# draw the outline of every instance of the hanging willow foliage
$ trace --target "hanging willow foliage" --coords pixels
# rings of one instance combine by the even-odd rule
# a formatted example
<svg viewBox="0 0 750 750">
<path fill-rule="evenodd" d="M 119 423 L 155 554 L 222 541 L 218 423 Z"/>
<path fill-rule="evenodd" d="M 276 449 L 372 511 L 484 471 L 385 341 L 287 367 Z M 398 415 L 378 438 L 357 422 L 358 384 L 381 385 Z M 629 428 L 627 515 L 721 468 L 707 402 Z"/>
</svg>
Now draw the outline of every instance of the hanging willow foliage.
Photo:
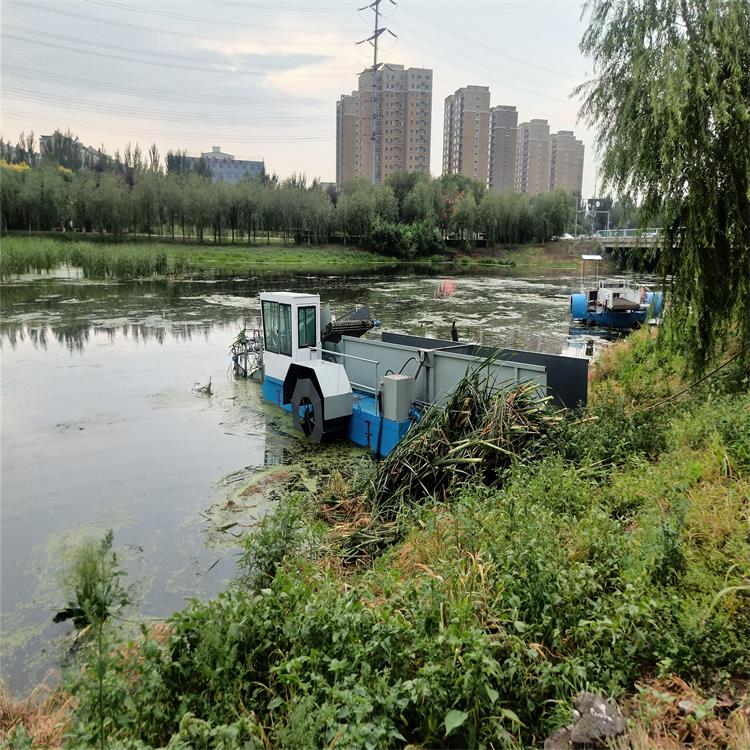
<svg viewBox="0 0 750 750">
<path fill-rule="evenodd" d="M 738 333 L 743 357 L 747 364 L 750 333 L 750 2 L 746 0 L 589 0 L 583 8 L 590 22 L 579 47 L 594 60 L 596 78 L 575 90 L 583 101 L 580 115 L 597 129 L 597 147 L 602 157 L 602 172 L 605 182 L 619 193 L 643 200 L 641 219 L 643 227 L 659 217 L 662 227 L 661 272 L 672 279 L 669 288 L 672 328 L 693 370 L 699 371 Z"/>
</svg>

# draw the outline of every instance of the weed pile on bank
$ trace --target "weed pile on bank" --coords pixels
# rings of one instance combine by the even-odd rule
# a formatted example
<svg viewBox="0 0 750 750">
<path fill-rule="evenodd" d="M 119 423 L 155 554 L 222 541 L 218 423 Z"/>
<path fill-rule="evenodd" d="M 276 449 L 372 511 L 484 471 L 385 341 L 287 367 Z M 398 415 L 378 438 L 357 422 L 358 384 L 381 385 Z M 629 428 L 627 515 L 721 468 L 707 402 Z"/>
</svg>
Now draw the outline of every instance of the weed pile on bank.
<svg viewBox="0 0 750 750">
<path fill-rule="evenodd" d="M 71 684 L 78 703 L 69 740 L 72 747 L 96 743 L 100 726 L 119 747 L 386 748 L 403 746 L 513 748 L 539 745 L 548 733 L 569 721 L 571 698 L 584 687 L 614 697 L 637 692 L 635 685 L 691 683 L 737 714 L 737 679 L 750 677 L 750 542 L 748 535 L 750 484 L 750 401 L 747 376 L 733 364 L 679 397 L 681 364 L 643 332 L 600 364 L 586 412 L 569 417 L 549 431 L 544 449 L 507 462 L 502 483 L 486 482 L 479 473 L 428 503 L 425 495 L 411 514 L 404 538 L 353 570 L 331 553 L 330 526 L 320 520 L 320 500 L 301 494 L 290 496 L 246 543 L 245 570 L 237 586 L 209 602 L 194 601 L 171 618 L 169 635 L 158 642 L 145 632 L 141 642 L 110 653 L 99 690 L 94 659 Z M 731 748 L 747 724 L 734 732 L 707 734 Z M 692 724 L 717 718 L 709 698 L 705 713 Z"/>
<path fill-rule="evenodd" d="M 66 729 L 69 725 L 73 700 L 64 691 L 53 688 L 45 681 L 35 687 L 26 700 L 15 700 L 1 681 L 0 684 L 0 740 L 15 748 L 29 748 L 37 747 L 52 748 L 61 747 L 65 739 Z"/>
<path fill-rule="evenodd" d="M 545 452 L 545 440 L 561 419 L 548 406 L 546 398 L 541 400 L 537 384 L 530 382 L 509 391 L 497 391 L 489 367 L 482 366 L 464 377 L 445 404 L 430 406 L 386 458 L 354 478 L 342 488 L 328 485 L 330 500 L 323 494 L 317 500 L 322 503 L 323 516 L 334 525 L 333 537 L 339 536 L 339 551 L 348 563 L 372 557 L 403 536 L 404 530 L 413 526 L 413 514 L 423 506 L 432 507 L 453 497 L 468 483 L 478 483 L 487 487 L 498 486 L 503 482 L 515 462 L 530 461 Z M 343 524 L 339 521 L 343 507 Z"/>
</svg>

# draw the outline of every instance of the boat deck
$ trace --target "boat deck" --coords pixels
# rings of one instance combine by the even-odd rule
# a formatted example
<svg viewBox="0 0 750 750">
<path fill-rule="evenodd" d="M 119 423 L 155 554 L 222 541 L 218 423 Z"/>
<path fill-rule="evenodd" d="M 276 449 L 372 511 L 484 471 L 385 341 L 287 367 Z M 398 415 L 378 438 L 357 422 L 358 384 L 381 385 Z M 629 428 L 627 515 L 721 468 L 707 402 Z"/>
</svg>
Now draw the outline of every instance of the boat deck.
<svg viewBox="0 0 750 750">
<path fill-rule="evenodd" d="M 636 310 L 640 309 L 640 303 L 626 298 L 618 297 L 620 298 L 613 299 L 609 305 L 609 308 L 614 311 L 623 311 Z"/>
</svg>

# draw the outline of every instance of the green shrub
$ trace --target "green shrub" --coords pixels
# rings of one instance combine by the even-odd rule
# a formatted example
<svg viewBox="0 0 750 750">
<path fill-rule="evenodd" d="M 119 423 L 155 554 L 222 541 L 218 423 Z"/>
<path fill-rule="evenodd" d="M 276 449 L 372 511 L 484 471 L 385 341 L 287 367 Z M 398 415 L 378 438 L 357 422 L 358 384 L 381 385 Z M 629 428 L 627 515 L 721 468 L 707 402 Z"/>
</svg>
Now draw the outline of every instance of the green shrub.
<svg viewBox="0 0 750 750">
<path fill-rule="evenodd" d="M 365 239 L 365 248 L 380 255 L 404 259 L 412 257 L 412 248 L 409 242 L 404 225 L 385 222 L 378 220 L 369 231 Z"/>
<path fill-rule="evenodd" d="M 426 222 L 418 222 L 411 224 L 396 224 L 378 220 L 369 231 L 365 240 L 365 246 L 368 250 L 382 255 L 404 259 L 435 257 L 444 258 L 445 246 L 441 235 L 437 228 Z"/>
<path fill-rule="evenodd" d="M 243 552 L 238 562 L 240 573 L 239 583 L 251 590 L 258 590 L 270 584 L 274 577 L 278 568 L 286 561 L 297 558 L 312 546 L 315 535 L 309 523 L 308 502 L 306 496 L 300 493 L 295 493 L 285 499 L 275 511 L 262 519 L 255 532 L 247 536 L 243 543 Z"/>
<path fill-rule="evenodd" d="M 443 258 L 445 251 L 445 245 L 442 237 L 438 229 L 434 226 L 427 222 L 417 222 L 406 227 L 405 234 L 405 239 L 409 246 L 411 256 L 420 258 L 433 257 Z"/>
</svg>

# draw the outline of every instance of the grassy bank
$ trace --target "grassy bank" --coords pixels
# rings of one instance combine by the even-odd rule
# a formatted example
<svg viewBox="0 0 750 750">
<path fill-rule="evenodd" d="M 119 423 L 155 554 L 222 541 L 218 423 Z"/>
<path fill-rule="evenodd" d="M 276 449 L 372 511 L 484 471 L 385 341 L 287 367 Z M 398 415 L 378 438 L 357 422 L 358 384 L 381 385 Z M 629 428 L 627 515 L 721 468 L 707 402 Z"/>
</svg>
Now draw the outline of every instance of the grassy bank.
<svg viewBox="0 0 750 750">
<path fill-rule="evenodd" d="M 312 247 L 301 245 L 286 246 L 279 243 L 255 246 L 241 245 L 187 244 L 138 241 L 122 243 L 13 235 L 4 237 L 0 243 L 0 276 L 6 279 L 17 274 L 50 272 L 64 265 L 80 268 L 86 278 L 140 279 L 156 276 L 190 277 L 226 277 L 236 275 L 249 275 L 293 273 L 351 273 L 376 269 L 423 266 L 445 267 L 466 270 L 477 268 L 515 266 L 521 268 L 578 268 L 580 253 L 586 251 L 583 242 L 574 248 L 572 244 L 561 242 L 505 248 L 495 248 L 428 258 L 408 263 L 353 247 L 335 245 Z"/>
<path fill-rule="evenodd" d="M 70 677 L 69 688 L 79 703 L 68 726 L 70 747 L 95 744 L 102 723 L 108 739 L 129 747 L 228 747 L 273 748 L 510 747 L 539 747 L 549 732 L 570 722 L 572 697 L 583 688 L 615 697 L 629 716 L 631 747 L 676 747 L 695 738 L 702 748 L 744 748 L 748 735 L 747 697 L 738 686 L 750 676 L 750 541 L 747 534 L 750 517 L 750 399 L 747 374 L 731 363 L 683 394 L 682 364 L 644 332 L 617 346 L 597 368 L 587 411 L 555 418 L 538 413 L 519 395 L 492 403 L 476 390 L 465 390 L 448 415 L 423 420 L 426 432 L 411 439 L 410 462 L 419 477 L 410 493 L 389 490 L 394 463 L 333 472 L 322 491 L 292 493 L 246 542 L 237 585 L 210 602 L 190 602 L 156 637 L 144 629 L 142 638 L 100 660 L 89 652 L 89 665 Z M 699 707 L 688 715 L 677 710 L 677 701 L 687 697 Z"/>
<path fill-rule="evenodd" d="M 535 269 L 578 269 L 580 265 L 580 254 L 585 253 L 599 252 L 599 244 L 593 240 L 582 240 L 578 242 L 568 241 L 560 241 L 507 247 L 497 246 L 493 248 L 479 249 L 469 252 L 458 252 L 452 258 L 457 267 L 508 266 Z"/>
<path fill-rule="evenodd" d="M 315 247 L 295 246 L 185 245 L 150 243 L 98 243 L 86 241 L 61 241 L 54 238 L 3 237 L 0 247 L 0 274 L 4 279 L 15 274 L 49 272 L 65 264 L 81 269 L 85 277 L 95 279 L 107 278 L 126 279 L 149 278 L 153 276 L 200 276 L 204 277 L 282 273 L 350 272 L 395 266 L 395 260 L 357 249 L 338 246 Z"/>
</svg>

